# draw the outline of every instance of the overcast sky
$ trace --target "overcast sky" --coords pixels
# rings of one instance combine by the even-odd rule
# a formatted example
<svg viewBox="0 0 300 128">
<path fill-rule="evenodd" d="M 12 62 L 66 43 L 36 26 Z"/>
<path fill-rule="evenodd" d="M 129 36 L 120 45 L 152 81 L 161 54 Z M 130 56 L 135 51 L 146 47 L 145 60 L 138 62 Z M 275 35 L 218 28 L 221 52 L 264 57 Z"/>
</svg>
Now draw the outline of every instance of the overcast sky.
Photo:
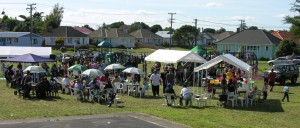
<svg viewBox="0 0 300 128">
<path fill-rule="evenodd" d="M 5 11 L 8 16 L 15 17 L 22 14 L 23 15 L 29 16 L 29 11 L 26 10 L 28 3 L 35 3 L 36 11 L 48 14 L 54 5 L 57 3 L 65 8 L 64 17 L 61 25 L 80 26 L 87 24 L 94 28 L 96 28 L 104 23 L 108 24 L 119 21 L 123 21 L 129 25 L 134 22 L 144 22 L 150 26 L 155 24 L 159 24 L 163 27 L 170 27 L 170 22 L 168 21 L 171 16 L 167 13 L 177 13 L 173 15 L 174 21 L 173 27 L 178 28 L 183 25 L 195 25 L 194 19 L 198 19 L 198 27 L 219 29 L 221 27 L 225 28 L 226 30 L 235 31 L 240 23 L 240 20 L 245 20 L 247 26 L 255 26 L 270 30 L 288 30 L 290 24 L 283 24 L 283 16 L 290 15 L 292 16 L 296 14 L 290 11 L 291 5 L 295 0 L 0 0 L 0 9 Z"/>
</svg>

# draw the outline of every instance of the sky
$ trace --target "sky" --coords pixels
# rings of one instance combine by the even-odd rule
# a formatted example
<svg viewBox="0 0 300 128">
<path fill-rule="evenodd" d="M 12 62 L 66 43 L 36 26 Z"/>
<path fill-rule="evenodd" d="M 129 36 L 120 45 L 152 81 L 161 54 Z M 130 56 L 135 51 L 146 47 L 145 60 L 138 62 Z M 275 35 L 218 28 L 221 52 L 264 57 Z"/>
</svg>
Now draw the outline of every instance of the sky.
<svg viewBox="0 0 300 128">
<path fill-rule="evenodd" d="M 190 25 L 195 26 L 195 19 L 197 19 L 197 28 L 213 28 L 217 30 L 222 27 L 229 31 L 236 31 L 236 28 L 240 25 L 241 21 L 239 20 L 245 20 L 246 26 L 256 26 L 261 29 L 274 30 L 289 30 L 290 24 L 284 24 L 283 20 L 286 15 L 294 16 L 298 14 L 290 11 L 292 4 L 296 0 L 0 0 L 0 10 L 4 11 L 10 17 L 17 17 L 20 15 L 24 15 L 29 16 L 29 11 L 25 9 L 28 8 L 27 4 L 36 3 L 34 11 L 43 12 L 45 16 L 52 10 L 53 6 L 57 3 L 64 8 L 63 19 L 61 25 L 64 26 L 82 26 L 86 24 L 96 29 L 104 23 L 106 24 L 110 24 L 114 22 L 122 21 L 126 24 L 129 25 L 135 22 L 143 22 L 151 26 L 157 24 L 161 25 L 163 28 L 171 26 L 170 21 L 171 15 L 168 13 L 177 13 L 173 15 L 173 28 L 178 28 L 184 25 Z"/>
</svg>

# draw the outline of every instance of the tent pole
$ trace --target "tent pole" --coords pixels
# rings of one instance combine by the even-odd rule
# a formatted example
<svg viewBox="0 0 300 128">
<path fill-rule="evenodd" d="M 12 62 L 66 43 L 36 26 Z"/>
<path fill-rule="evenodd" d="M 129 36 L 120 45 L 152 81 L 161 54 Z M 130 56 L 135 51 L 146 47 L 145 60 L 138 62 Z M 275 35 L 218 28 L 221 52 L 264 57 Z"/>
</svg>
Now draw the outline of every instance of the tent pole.
<svg viewBox="0 0 300 128">
<path fill-rule="evenodd" d="M 195 72 L 193 72 L 193 84 L 194 88 L 196 87 L 195 84 Z M 196 67 L 196 63 L 194 61 L 194 67 Z M 194 92 L 193 92 L 194 94 L 196 93 Z M 194 90 L 195 89 L 193 89 L 193 90 Z"/>
</svg>

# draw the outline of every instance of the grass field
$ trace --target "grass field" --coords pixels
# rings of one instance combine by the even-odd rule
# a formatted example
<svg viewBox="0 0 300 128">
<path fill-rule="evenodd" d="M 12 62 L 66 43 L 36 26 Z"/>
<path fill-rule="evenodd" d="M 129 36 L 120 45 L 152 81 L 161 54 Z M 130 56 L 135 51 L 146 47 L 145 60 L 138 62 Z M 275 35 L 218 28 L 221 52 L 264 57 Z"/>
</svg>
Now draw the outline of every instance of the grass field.
<svg viewBox="0 0 300 128">
<path fill-rule="evenodd" d="M 235 107 L 233 108 L 230 106 L 226 108 L 217 106 L 218 96 L 216 95 L 209 102 L 208 106 L 198 108 L 196 105 L 196 101 L 193 101 L 193 106 L 188 108 L 170 107 L 163 105 L 163 97 L 154 97 L 147 95 L 146 97 L 140 98 L 132 97 L 125 94 L 118 94 L 118 97 L 122 98 L 122 102 L 119 107 L 113 106 L 110 108 L 103 104 L 76 101 L 74 96 L 59 93 L 59 97 L 54 97 L 42 100 L 34 98 L 24 99 L 13 94 L 13 89 L 5 87 L 5 81 L 0 81 L 0 120 L 22 119 L 29 118 L 36 118 L 61 116 L 84 115 L 99 114 L 122 113 L 126 112 L 135 113 L 143 113 L 155 116 L 196 128 L 199 127 L 238 127 L 236 128 L 245 127 L 251 127 L 274 128 L 272 127 L 296 128 L 300 126 L 300 122 L 297 121 L 300 119 L 300 83 L 298 79 L 298 85 L 290 85 L 290 81 L 287 83 L 290 87 L 290 102 L 280 102 L 283 95 L 282 85 L 277 84 L 274 88 L 273 92 L 268 92 L 268 100 L 257 104 L 256 106 L 242 107 Z M 263 61 L 259 61 L 259 74 L 270 67 Z M 262 88 L 263 80 L 255 80 L 254 86 L 257 86 L 260 91 Z M 189 87 L 194 91 L 195 94 L 202 92 L 200 88 Z M 174 86 L 176 93 L 178 94 L 181 88 L 180 86 Z M 134 51 L 138 53 L 142 51 L 151 53 L 149 49 L 145 50 Z M 175 104 L 179 104 L 179 99 L 177 99 Z M 150 67 L 152 63 L 148 63 L 148 67 Z M 160 87 L 160 93 L 162 93 L 162 87 Z M 217 90 L 218 94 L 221 90 Z"/>
</svg>

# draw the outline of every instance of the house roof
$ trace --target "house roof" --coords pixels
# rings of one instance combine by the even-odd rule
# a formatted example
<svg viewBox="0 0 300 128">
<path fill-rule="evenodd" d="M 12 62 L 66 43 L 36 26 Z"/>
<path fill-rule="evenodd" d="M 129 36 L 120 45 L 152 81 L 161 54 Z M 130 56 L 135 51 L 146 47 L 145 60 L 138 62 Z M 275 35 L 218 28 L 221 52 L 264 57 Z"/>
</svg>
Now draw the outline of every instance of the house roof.
<svg viewBox="0 0 300 128">
<path fill-rule="evenodd" d="M 74 29 L 76 29 L 78 31 L 88 35 L 88 34 L 92 32 L 93 31 L 85 27 L 74 27 Z"/>
<path fill-rule="evenodd" d="M 286 39 L 291 39 L 295 37 L 294 35 L 287 31 L 275 31 L 271 33 L 273 35 L 281 40 Z"/>
<path fill-rule="evenodd" d="M 249 45 L 249 44 L 253 45 L 268 44 L 275 44 L 275 45 L 279 44 L 280 40 L 271 34 L 267 32 L 260 30 L 243 30 L 243 31 L 236 33 L 224 39 L 217 42 L 215 43 L 220 44 L 239 44 L 243 45 L 245 44 Z"/>
<path fill-rule="evenodd" d="M 89 37 L 106 37 L 105 31 L 106 30 L 102 28 L 97 30 L 96 30 L 92 32 L 89 34 L 88 33 Z"/>
<path fill-rule="evenodd" d="M 15 38 L 24 36 L 29 35 L 30 35 L 30 32 L 0 32 L 0 37 L 14 37 Z M 33 33 L 33 36 L 35 36 L 42 37 L 38 35 Z"/>
<path fill-rule="evenodd" d="M 126 24 L 122 25 L 118 28 L 123 29 L 129 29 L 130 27 L 130 25 L 124 25 Z"/>
<path fill-rule="evenodd" d="M 109 38 L 114 37 L 132 37 L 132 36 L 125 32 L 121 29 L 115 28 L 112 28 L 108 29 L 101 29 L 94 31 L 89 34 L 90 37 L 104 37 L 102 38 L 107 37 L 111 37 Z"/>
<path fill-rule="evenodd" d="M 219 34 L 217 34 L 213 37 L 216 39 L 221 40 L 230 36 L 234 34 L 234 32 L 232 31 L 226 31 Z"/>
<path fill-rule="evenodd" d="M 106 36 L 109 37 L 134 37 L 125 32 L 121 29 L 113 28 L 109 29 L 106 29 Z"/>
<path fill-rule="evenodd" d="M 129 34 L 133 36 L 136 38 L 162 38 L 162 37 L 151 32 L 150 30 L 146 29 L 140 29 L 135 31 Z"/>
<path fill-rule="evenodd" d="M 164 38 L 170 38 L 170 34 L 167 34 L 171 31 L 159 31 L 154 34 L 156 34 Z"/>
<path fill-rule="evenodd" d="M 81 32 L 80 32 L 72 27 L 68 26 L 60 26 L 60 27 L 53 29 L 49 31 L 42 35 L 45 37 L 86 37 L 89 36 L 85 34 Z"/>
</svg>

